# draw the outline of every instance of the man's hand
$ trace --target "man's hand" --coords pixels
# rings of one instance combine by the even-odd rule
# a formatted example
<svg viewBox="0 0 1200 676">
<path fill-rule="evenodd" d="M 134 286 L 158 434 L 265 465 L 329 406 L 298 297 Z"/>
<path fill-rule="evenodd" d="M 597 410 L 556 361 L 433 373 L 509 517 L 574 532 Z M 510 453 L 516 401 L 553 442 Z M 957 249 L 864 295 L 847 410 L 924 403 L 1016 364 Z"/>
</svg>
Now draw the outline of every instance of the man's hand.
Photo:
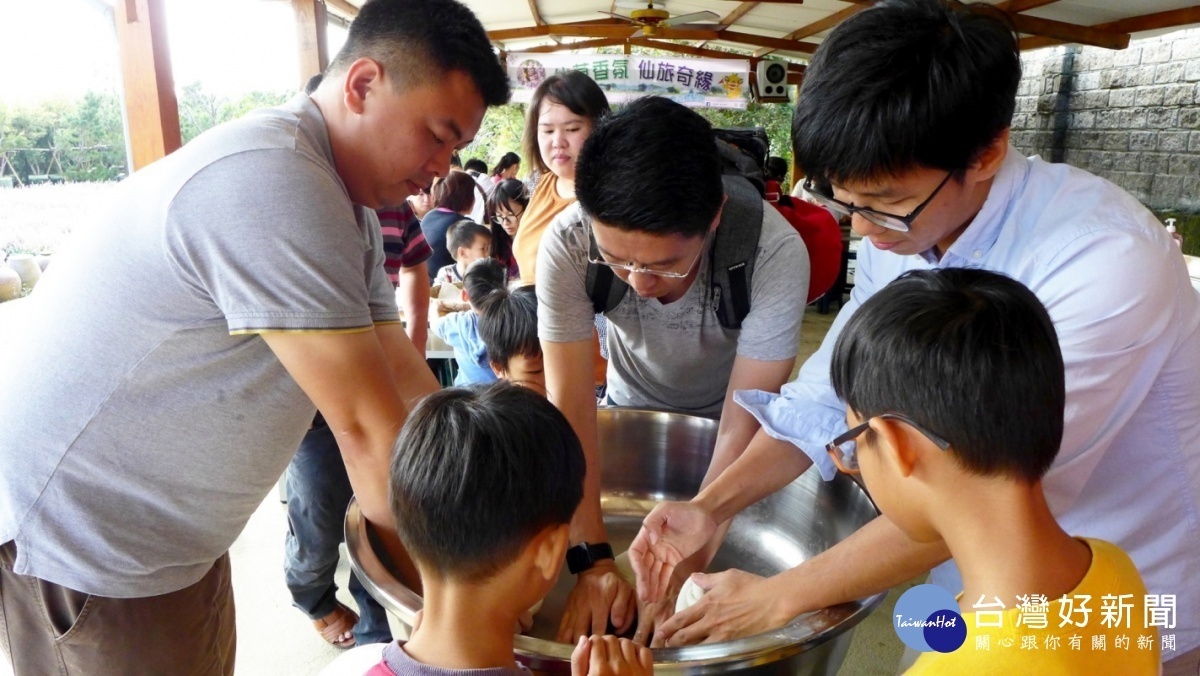
<svg viewBox="0 0 1200 676">
<path fill-rule="evenodd" d="M 638 614 L 637 627 L 631 640 L 640 645 L 648 645 L 656 630 L 664 624 L 668 619 L 674 615 L 674 610 L 678 593 L 679 585 L 672 584 L 672 590 L 660 600 L 655 602 L 648 602 L 638 601 Z"/>
<path fill-rule="evenodd" d="M 695 605 L 670 618 L 655 634 L 651 647 L 677 647 L 701 643 L 710 643 L 740 638 L 780 627 L 792 620 L 779 607 L 780 594 L 769 579 L 738 570 L 714 574 L 696 574 L 692 578 L 706 593 Z"/>
<path fill-rule="evenodd" d="M 630 561 L 636 575 L 638 598 L 645 602 L 655 602 L 661 600 L 667 592 L 672 574 L 679 563 L 699 550 L 713 537 L 718 525 L 709 513 L 694 502 L 667 502 L 658 504 L 647 516 L 629 551 Z"/>
<path fill-rule="evenodd" d="M 618 574 L 615 563 L 609 559 L 597 562 L 591 569 L 578 574 L 576 584 L 569 596 L 564 614 L 561 621 L 557 638 L 560 642 L 572 643 L 582 636 L 598 636 L 606 634 L 610 618 L 616 633 L 623 633 L 629 629 L 635 617 L 636 604 L 632 587 Z"/>
<path fill-rule="evenodd" d="M 650 650 L 631 641 L 608 635 L 579 639 L 571 657 L 571 676 L 648 676 L 653 674 L 653 658 Z"/>
</svg>

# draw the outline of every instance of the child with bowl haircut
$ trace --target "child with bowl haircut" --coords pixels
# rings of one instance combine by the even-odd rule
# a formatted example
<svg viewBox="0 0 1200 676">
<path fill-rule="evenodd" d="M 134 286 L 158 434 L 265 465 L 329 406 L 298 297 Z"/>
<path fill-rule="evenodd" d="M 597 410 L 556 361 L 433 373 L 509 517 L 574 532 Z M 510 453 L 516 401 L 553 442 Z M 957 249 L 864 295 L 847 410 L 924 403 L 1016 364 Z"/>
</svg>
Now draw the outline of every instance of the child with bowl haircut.
<svg viewBox="0 0 1200 676">
<path fill-rule="evenodd" d="M 541 346 L 537 333 L 537 300 L 534 285 L 511 288 L 502 288 L 495 291 L 482 300 L 479 306 L 478 333 L 486 349 L 491 368 L 498 378 L 528 387 L 545 396 L 545 381 Z"/>
<path fill-rule="evenodd" d="M 569 423 L 553 405 L 527 388 L 500 382 L 487 387 L 442 390 L 427 397 L 410 415 L 397 440 L 390 473 L 390 499 L 401 539 L 419 569 L 424 587 L 424 610 L 408 642 L 391 642 L 383 651 L 383 660 L 367 673 L 371 676 L 469 675 L 490 676 L 530 673 L 515 661 L 512 629 L 521 614 L 543 598 L 558 578 L 568 543 L 568 525 L 582 496 L 585 464 L 581 446 Z M 573 676 L 639 676 L 653 673 L 651 652 L 624 639 L 607 636 L 581 639 L 572 656 Z"/>
<path fill-rule="evenodd" d="M 447 249 L 455 261 L 439 269 L 433 283 L 450 284 L 465 282 L 465 275 L 471 264 L 478 260 L 488 258 L 491 250 L 492 236 L 490 229 L 469 219 L 463 219 L 452 225 L 449 229 L 446 236 Z"/>
<path fill-rule="evenodd" d="M 478 310 L 485 299 L 494 293 L 505 290 L 507 283 L 507 273 L 503 265 L 495 259 L 487 258 L 473 263 L 464 276 L 464 293 L 467 301 L 466 310 L 440 315 L 440 307 L 431 306 L 430 316 L 434 317 L 430 323 L 431 331 L 453 348 L 458 371 L 453 384 L 459 386 L 494 382 L 497 378 L 489 364 L 488 352 L 480 335 Z M 430 301 L 437 306 L 441 301 Z"/>
<path fill-rule="evenodd" d="M 1016 280 L 983 270 L 947 268 L 907 272 L 868 300 L 851 317 L 836 344 L 831 364 L 832 387 L 846 404 L 848 431 L 827 445 L 840 470 L 860 474 L 879 510 L 916 542 L 945 541 L 962 575 L 963 587 L 959 600 L 967 632 L 964 644 L 951 653 L 923 653 L 907 674 L 1064 674 L 1069 673 L 1158 674 L 1159 638 L 1144 618 L 1145 585 L 1129 557 L 1114 544 L 1064 533 L 1047 505 L 1040 481 L 1058 452 L 1063 432 L 1065 390 L 1063 361 L 1051 319 L 1035 295 Z M 1126 607 L 1115 626 L 1105 620 L 1104 605 Z"/>
</svg>

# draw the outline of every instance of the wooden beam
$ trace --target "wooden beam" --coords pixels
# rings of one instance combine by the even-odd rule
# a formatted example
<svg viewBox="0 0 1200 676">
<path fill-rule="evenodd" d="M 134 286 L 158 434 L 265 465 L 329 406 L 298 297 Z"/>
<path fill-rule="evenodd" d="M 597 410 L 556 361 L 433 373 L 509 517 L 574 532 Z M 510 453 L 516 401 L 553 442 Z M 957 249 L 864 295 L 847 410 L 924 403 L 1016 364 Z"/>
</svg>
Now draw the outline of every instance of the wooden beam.
<svg viewBox="0 0 1200 676">
<path fill-rule="evenodd" d="M 633 38 L 628 41 L 630 45 L 650 49 L 656 49 L 673 53 L 695 56 L 703 58 L 726 59 L 750 58 L 749 55 L 742 55 L 710 49 L 654 39 L 642 38 Z"/>
<path fill-rule="evenodd" d="M 1060 1 L 1058 0 L 1007 0 L 1004 2 L 998 3 L 996 7 L 1010 13 L 1017 13 L 1044 6 Z"/>
<path fill-rule="evenodd" d="M 1099 29 L 1130 33 L 1176 27 L 1191 24 L 1200 23 L 1200 6 L 1166 11 L 1123 19 L 1100 25 Z"/>
<path fill-rule="evenodd" d="M 174 89 L 164 10 L 165 0 L 123 0 L 115 3 L 115 17 L 125 97 L 127 130 L 132 172 L 142 168 L 181 147 L 178 107 Z"/>
<path fill-rule="evenodd" d="M 755 7 L 760 3 L 758 2 L 741 2 L 737 7 L 718 22 L 720 25 L 727 26 L 733 25 Z M 706 43 L 702 43 L 698 46 L 703 48 Z"/>
<path fill-rule="evenodd" d="M 1191 7 L 1126 18 L 1090 27 L 1099 30 L 1122 33 L 1130 33 L 1176 27 L 1200 23 L 1200 7 Z M 1041 36 L 1023 38 L 1020 42 L 1020 49 L 1031 49 L 1062 44 L 1068 41 Z"/>
<path fill-rule="evenodd" d="M 357 16 L 359 9 L 346 0 L 326 0 L 329 7 L 337 13 L 351 20 Z"/>
<path fill-rule="evenodd" d="M 1017 30 L 1021 33 L 1052 38 L 1064 41 L 1112 49 L 1123 49 L 1127 47 L 1130 39 L 1129 32 L 1116 32 L 1094 27 L 1083 26 L 1020 14 L 1009 13 Z"/>
<path fill-rule="evenodd" d="M 847 18 L 866 8 L 868 4 L 856 4 L 839 11 L 824 18 L 802 27 L 784 36 L 784 39 L 798 40 L 818 34 L 835 26 Z M 759 50 L 754 53 L 754 57 L 762 57 L 777 50 L 773 49 L 768 48 Z"/>
<path fill-rule="evenodd" d="M 812 54 L 819 45 L 799 41 L 751 34 L 726 30 L 720 32 L 720 40 L 761 47 L 771 48 L 777 50 Z"/>
<path fill-rule="evenodd" d="M 637 27 L 631 25 L 619 26 L 576 26 L 548 25 L 546 34 L 552 36 L 604 38 L 629 38 L 639 33 Z M 712 30 L 694 29 L 676 29 L 668 28 L 659 30 L 652 37 L 671 40 L 710 40 L 723 39 L 724 33 Z"/>
<path fill-rule="evenodd" d="M 537 0 L 528 0 L 528 3 L 535 25 L 541 26 L 546 24 L 541 15 L 537 4 Z"/>
<path fill-rule="evenodd" d="M 609 19 L 600 19 L 558 24 L 525 27 L 510 29 L 503 29 L 488 31 L 488 36 L 491 41 L 497 42 L 550 36 L 550 26 L 561 27 L 579 27 L 583 28 L 596 27 L 628 28 L 628 33 L 632 34 L 636 26 L 625 22 Z M 610 36 L 594 36 L 583 36 L 586 37 L 612 37 Z"/>
<path fill-rule="evenodd" d="M 622 45 L 627 43 L 627 39 L 617 38 L 602 38 L 589 40 L 574 42 L 540 46 L 522 50 L 523 52 L 540 53 L 548 53 Z"/>
<path fill-rule="evenodd" d="M 326 36 L 327 13 L 325 3 L 321 0 L 291 0 L 296 19 L 297 39 L 299 54 L 299 87 L 303 88 L 311 77 L 324 71 L 328 65 L 328 50 Z"/>
</svg>

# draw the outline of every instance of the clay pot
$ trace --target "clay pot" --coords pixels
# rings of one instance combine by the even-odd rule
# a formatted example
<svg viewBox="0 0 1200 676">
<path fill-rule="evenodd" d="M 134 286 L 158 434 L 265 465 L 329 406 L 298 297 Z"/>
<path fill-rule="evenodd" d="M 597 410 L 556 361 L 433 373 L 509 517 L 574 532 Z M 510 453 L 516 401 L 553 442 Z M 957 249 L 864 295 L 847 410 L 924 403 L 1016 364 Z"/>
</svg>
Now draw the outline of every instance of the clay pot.
<svg viewBox="0 0 1200 676">
<path fill-rule="evenodd" d="M 41 268 L 38 264 L 36 257 L 29 254 L 13 254 L 8 257 L 7 263 L 20 277 L 23 288 L 27 291 L 32 290 L 41 277 Z"/>
<path fill-rule="evenodd" d="M 20 297 L 22 293 L 22 285 L 21 278 L 17 272 L 10 267 L 3 263 L 0 263 L 0 302 L 16 299 Z"/>
</svg>

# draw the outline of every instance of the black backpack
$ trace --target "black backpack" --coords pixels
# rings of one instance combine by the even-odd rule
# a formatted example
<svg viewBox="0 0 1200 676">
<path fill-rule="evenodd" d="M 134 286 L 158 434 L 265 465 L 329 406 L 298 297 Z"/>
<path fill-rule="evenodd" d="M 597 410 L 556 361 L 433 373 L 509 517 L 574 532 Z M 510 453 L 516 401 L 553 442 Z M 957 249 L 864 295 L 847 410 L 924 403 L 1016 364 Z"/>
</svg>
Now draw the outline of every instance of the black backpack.
<svg viewBox="0 0 1200 676">
<path fill-rule="evenodd" d="M 710 264 L 711 301 L 721 326 L 738 330 L 751 308 L 751 286 L 762 223 L 765 188 L 763 173 L 768 146 L 765 131 L 761 128 L 716 130 L 723 166 L 722 181 L 727 198 L 715 236 Z M 615 309 L 624 298 L 629 286 L 614 275 L 612 268 L 588 262 L 586 274 L 586 288 L 597 315 Z M 591 259 L 599 260 L 599 252 L 593 237 L 589 242 Z"/>
</svg>

